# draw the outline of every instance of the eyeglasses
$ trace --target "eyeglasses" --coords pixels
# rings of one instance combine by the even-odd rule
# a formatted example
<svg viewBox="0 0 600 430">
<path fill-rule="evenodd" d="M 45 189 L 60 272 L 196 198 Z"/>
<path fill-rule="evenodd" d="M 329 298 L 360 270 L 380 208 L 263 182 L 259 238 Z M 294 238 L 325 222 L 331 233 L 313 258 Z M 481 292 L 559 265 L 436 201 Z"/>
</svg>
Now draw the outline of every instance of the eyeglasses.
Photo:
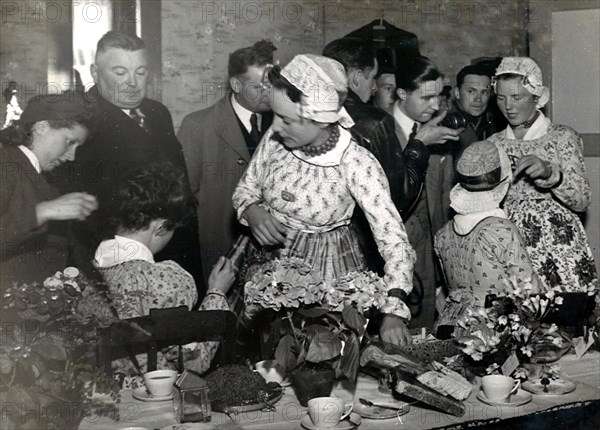
<svg viewBox="0 0 600 430">
<path fill-rule="evenodd" d="M 262 75 L 261 80 L 258 85 L 261 89 L 265 90 L 269 90 L 273 87 L 269 79 L 268 75 L 275 65 L 278 65 L 278 63 L 274 63 L 276 64 L 268 64 L 266 65 Z"/>
</svg>

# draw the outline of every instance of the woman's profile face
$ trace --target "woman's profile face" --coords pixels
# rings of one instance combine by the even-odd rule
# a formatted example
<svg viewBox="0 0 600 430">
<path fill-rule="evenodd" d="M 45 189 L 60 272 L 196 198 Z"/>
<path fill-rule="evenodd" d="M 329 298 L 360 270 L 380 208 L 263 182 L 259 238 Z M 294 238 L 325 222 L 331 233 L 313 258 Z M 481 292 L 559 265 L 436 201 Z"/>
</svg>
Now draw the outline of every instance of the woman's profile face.
<svg viewBox="0 0 600 430">
<path fill-rule="evenodd" d="M 498 107 L 506 118 L 511 126 L 517 126 L 530 119 L 534 116 L 537 106 L 537 97 L 528 92 L 522 84 L 520 76 L 506 79 L 499 79 L 496 84 L 496 95 Z"/>
<path fill-rule="evenodd" d="M 33 140 L 31 149 L 37 157 L 43 171 L 49 171 L 66 162 L 74 160 L 77 147 L 84 143 L 88 135 L 88 129 L 84 126 L 77 124 L 69 128 L 52 129 L 46 121 L 40 121 L 34 125 Z"/>
<path fill-rule="evenodd" d="M 297 112 L 297 104 L 291 101 L 285 90 L 274 88 L 272 101 L 271 105 L 274 116 L 272 127 L 273 132 L 279 137 L 284 145 L 290 149 L 297 149 L 312 143 L 323 132 L 323 128 L 320 123 L 316 123 L 307 119 L 300 117 Z"/>
</svg>

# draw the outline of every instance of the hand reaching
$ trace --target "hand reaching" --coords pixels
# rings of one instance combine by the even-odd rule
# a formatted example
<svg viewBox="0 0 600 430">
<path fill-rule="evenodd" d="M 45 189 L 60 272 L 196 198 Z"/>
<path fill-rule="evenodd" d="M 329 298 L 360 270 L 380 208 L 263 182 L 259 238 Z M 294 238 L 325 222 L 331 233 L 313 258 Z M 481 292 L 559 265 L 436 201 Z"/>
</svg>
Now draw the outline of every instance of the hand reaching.
<svg viewBox="0 0 600 430">
<path fill-rule="evenodd" d="M 522 172 L 524 174 L 533 180 L 540 179 L 548 179 L 552 173 L 551 164 L 534 155 L 525 155 L 518 160 L 515 167 L 514 176 L 516 179 Z"/>
<path fill-rule="evenodd" d="M 459 135 L 464 131 L 464 128 L 454 129 L 438 125 L 446 115 L 448 111 L 439 111 L 442 112 L 423 125 L 415 135 L 415 139 L 419 140 L 426 145 L 437 144 L 441 144 L 448 140 L 456 141 L 459 139 Z"/>
<path fill-rule="evenodd" d="M 98 203 L 95 197 L 86 193 L 77 192 L 63 195 L 53 200 L 41 202 L 36 205 L 36 213 L 39 226 L 50 220 L 83 220 L 89 216 L 92 212 L 98 208 Z"/>
<path fill-rule="evenodd" d="M 383 341 L 402 346 L 412 344 L 412 338 L 406 325 L 399 316 L 392 315 L 384 315 L 380 328 L 380 336 Z"/>
<path fill-rule="evenodd" d="M 286 228 L 280 223 L 265 209 L 257 204 L 253 204 L 247 208 L 243 215 L 249 225 L 253 235 L 262 246 L 283 244 L 285 241 Z"/>
<path fill-rule="evenodd" d="M 209 277 L 208 284 L 208 291 L 214 290 L 226 294 L 234 283 L 236 274 L 233 268 L 231 261 L 228 258 L 221 256 L 213 268 Z"/>
</svg>

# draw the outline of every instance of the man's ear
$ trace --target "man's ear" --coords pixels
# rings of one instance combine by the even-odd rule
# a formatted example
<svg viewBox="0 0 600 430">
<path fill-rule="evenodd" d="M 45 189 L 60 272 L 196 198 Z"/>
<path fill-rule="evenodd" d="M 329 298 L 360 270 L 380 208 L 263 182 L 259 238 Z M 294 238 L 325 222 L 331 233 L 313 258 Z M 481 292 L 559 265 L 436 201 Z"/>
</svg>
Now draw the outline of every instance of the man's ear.
<svg viewBox="0 0 600 430">
<path fill-rule="evenodd" d="M 231 77 L 229 80 L 230 87 L 231 87 L 234 93 L 238 94 L 240 93 L 242 89 L 242 85 L 240 81 L 235 77 Z"/>
<path fill-rule="evenodd" d="M 44 120 L 40 120 L 42 121 L 36 121 L 32 127 L 33 131 L 37 133 L 38 134 L 43 134 L 47 132 L 50 128 L 48 121 Z"/>
<path fill-rule="evenodd" d="M 359 87 L 360 81 L 361 76 L 362 78 L 362 73 L 359 69 L 355 68 L 354 68 L 349 71 L 348 76 L 348 84 L 350 89 L 354 91 Z"/>
<path fill-rule="evenodd" d="M 400 88 L 399 87 L 396 91 L 396 93 L 400 101 L 402 101 L 406 100 L 407 96 L 407 94 L 405 90 Z"/>
<path fill-rule="evenodd" d="M 90 67 L 90 72 L 93 79 L 94 83 L 98 84 L 98 72 L 96 64 L 92 64 Z"/>
<path fill-rule="evenodd" d="M 453 89 L 454 96 L 456 100 L 460 100 L 460 93 L 459 88 L 455 86 Z"/>
</svg>

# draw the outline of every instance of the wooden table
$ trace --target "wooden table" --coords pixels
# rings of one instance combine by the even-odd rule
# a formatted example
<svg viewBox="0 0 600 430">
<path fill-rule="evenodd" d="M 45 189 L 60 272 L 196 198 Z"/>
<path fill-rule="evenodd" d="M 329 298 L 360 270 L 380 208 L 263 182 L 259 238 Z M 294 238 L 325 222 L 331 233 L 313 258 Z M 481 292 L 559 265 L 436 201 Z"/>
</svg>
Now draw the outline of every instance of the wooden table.
<svg viewBox="0 0 600 430">
<path fill-rule="evenodd" d="M 474 388 L 472 394 L 465 402 L 467 411 L 463 417 L 456 417 L 418 405 L 411 406 L 408 414 L 402 416 L 402 422 L 397 418 L 385 420 L 363 419 L 360 429 L 404 429 L 425 429 L 449 427 L 460 427 L 461 423 L 494 419 L 498 420 L 508 420 L 554 409 L 563 405 L 581 406 L 600 399 L 600 352 L 592 352 L 579 359 L 574 355 L 564 356 L 559 362 L 565 377 L 577 383 L 575 392 L 560 396 L 533 396 L 532 402 L 519 407 L 497 407 L 486 405 L 475 398 L 479 388 Z M 214 413 L 210 423 L 189 423 L 176 425 L 171 402 L 147 403 L 133 399 L 131 391 L 125 390 L 121 392 L 120 421 L 116 422 L 103 418 L 87 418 L 83 420 L 79 430 L 114 429 L 141 426 L 150 429 L 214 429 L 225 428 L 233 422 L 225 414 Z M 234 420 L 244 429 L 284 430 L 301 428 L 300 421 L 307 412 L 307 408 L 300 406 L 291 387 L 286 389 L 283 397 L 276 405 L 276 412 L 255 411 L 234 416 Z M 375 401 L 389 401 L 390 396 L 377 391 L 377 380 L 365 375 L 360 375 L 355 390 L 338 387 L 334 388 L 334 394 L 347 400 L 362 397 Z"/>
</svg>

